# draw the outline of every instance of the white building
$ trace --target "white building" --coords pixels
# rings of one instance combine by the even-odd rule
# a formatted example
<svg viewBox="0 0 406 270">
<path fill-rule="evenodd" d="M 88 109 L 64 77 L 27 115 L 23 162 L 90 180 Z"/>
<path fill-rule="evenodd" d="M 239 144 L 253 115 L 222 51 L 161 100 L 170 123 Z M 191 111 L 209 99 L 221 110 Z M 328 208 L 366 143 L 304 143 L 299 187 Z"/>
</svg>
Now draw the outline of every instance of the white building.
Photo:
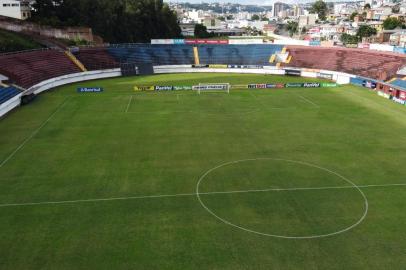
<svg viewBox="0 0 406 270">
<path fill-rule="evenodd" d="M 30 1 L 23 1 L 25 0 L 20 1 L 14 0 L 0 0 L 0 15 L 3 16 L 19 19 L 24 20 L 30 17 L 31 15 L 31 8 L 29 2 Z"/>
</svg>

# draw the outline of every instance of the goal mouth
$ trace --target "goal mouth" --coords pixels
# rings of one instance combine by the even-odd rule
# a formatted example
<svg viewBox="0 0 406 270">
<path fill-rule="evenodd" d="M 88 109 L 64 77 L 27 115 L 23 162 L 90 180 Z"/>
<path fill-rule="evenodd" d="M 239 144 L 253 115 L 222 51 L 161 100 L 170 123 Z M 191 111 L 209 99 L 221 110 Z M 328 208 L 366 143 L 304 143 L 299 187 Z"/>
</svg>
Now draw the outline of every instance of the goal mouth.
<svg viewBox="0 0 406 270">
<path fill-rule="evenodd" d="M 198 94 L 201 94 L 203 92 L 225 92 L 229 94 L 230 92 L 230 87 L 231 89 L 230 83 L 199 83 L 199 85 L 193 87 L 193 90 L 196 90 Z"/>
</svg>

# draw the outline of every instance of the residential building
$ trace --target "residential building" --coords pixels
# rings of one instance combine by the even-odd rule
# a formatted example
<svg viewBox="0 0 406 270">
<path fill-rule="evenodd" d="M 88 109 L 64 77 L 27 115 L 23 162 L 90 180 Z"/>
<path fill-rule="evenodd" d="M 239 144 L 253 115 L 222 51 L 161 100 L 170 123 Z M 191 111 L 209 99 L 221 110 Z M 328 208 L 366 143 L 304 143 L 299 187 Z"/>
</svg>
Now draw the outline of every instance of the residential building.
<svg viewBox="0 0 406 270">
<path fill-rule="evenodd" d="M 24 20 L 30 17 L 31 17 L 31 11 L 30 2 L 28 1 L 7 0 L 0 0 L 0 15 L 17 19 Z"/>
</svg>

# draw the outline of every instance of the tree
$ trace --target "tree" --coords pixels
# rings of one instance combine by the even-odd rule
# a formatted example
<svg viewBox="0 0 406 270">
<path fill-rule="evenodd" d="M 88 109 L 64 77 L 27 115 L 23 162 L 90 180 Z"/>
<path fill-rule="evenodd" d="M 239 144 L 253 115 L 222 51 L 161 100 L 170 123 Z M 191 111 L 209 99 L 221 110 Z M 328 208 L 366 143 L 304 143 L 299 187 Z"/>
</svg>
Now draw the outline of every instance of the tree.
<svg viewBox="0 0 406 270">
<path fill-rule="evenodd" d="M 298 32 L 298 22 L 293 21 L 289 21 L 286 27 L 286 28 L 288 31 L 291 37 Z"/>
<path fill-rule="evenodd" d="M 358 30 L 357 33 L 357 35 L 360 40 L 365 37 L 369 37 L 377 34 L 377 30 L 374 28 L 368 25 L 361 25 Z"/>
<path fill-rule="evenodd" d="M 221 21 L 225 21 L 225 17 L 221 16 L 220 15 L 217 19 Z"/>
<path fill-rule="evenodd" d="M 202 24 L 196 24 L 195 27 L 194 32 L 194 36 L 198 38 L 208 38 L 212 36 L 207 30 L 207 27 Z"/>
<path fill-rule="evenodd" d="M 393 17 L 388 17 L 390 18 L 385 19 L 383 23 L 383 28 L 386 30 L 392 30 L 399 27 L 399 28 L 402 27 L 403 23 L 402 21 L 398 19 Z"/>
<path fill-rule="evenodd" d="M 314 3 L 313 4 L 311 10 L 312 13 L 314 13 L 318 14 L 319 19 L 324 21 L 325 19 L 326 21 L 326 16 L 328 12 L 328 8 L 326 3 L 322 0 L 318 0 Z"/>
<path fill-rule="evenodd" d="M 353 12 L 350 16 L 350 21 L 354 21 L 354 19 L 358 14 L 358 12 Z"/>
<path fill-rule="evenodd" d="M 260 17 L 256 14 L 254 14 L 251 19 L 251 20 L 256 21 L 260 20 Z"/>
<path fill-rule="evenodd" d="M 400 5 L 396 5 L 392 8 L 392 12 L 396 14 L 400 12 Z"/>
<path fill-rule="evenodd" d="M 101 36 L 108 42 L 144 42 L 148 41 L 152 38 L 173 38 L 181 36 L 181 30 L 178 23 L 176 15 L 163 0 L 69 0 L 36 0 L 31 20 L 38 23 L 57 27 L 74 26 L 84 26 L 92 28 L 94 33 Z"/>
<path fill-rule="evenodd" d="M 358 43 L 359 39 L 357 36 L 352 35 L 344 33 L 343 33 L 340 38 L 341 41 L 345 44 L 354 44 Z"/>
</svg>

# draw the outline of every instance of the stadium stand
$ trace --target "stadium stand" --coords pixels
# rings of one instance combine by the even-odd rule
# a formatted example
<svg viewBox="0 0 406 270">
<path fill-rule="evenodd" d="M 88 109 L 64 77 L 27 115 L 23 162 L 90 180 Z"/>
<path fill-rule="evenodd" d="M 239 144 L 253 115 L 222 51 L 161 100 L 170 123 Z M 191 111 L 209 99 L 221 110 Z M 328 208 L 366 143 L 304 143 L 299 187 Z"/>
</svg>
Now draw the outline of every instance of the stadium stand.
<svg viewBox="0 0 406 270">
<path fill-rule="evenodd" d="M 406 55 L 397 54 L 385 52 L 385 53 L 376 51 L 353 49 L 313 47 L 293 46 L 289 46 L 288 50 L 292 58 L 288 66 L 296 67 L 322 69 L 343 72 L 380 80 L 387 80 L 395 76 L 399 69 L 406 64 Z"/>
<path fill-rule="evenodd" d="M 398 79 L 395 80 L 390 83 L 396 86 L 400 87 L 404 89 L 406 89 L 406 80 Z"/>
<path fill-rule="evenodd" d="M 2 104 L 12 98 L 21 93 L 17 88 L 13 87 L 1 87 L 0 85 L 0 104 Z"/>
<path fill-rule="evenodd" d="M 119 68 L 120 65 L 113 56 L 109 54 L 108 49 L 103 47 L 101 48 L 81 48 L 73 53 L 76 57 L 76 58 L 80 60 L 88 70 L 97 70 L 106 69 Z"/>
<path fill-rule="evenodd" d="M 194 58 L 193 47 L 189 45 L 161 45 L 139 44 L 134 44 L 128 45 L 122 44 L 124 45 L 118 45 L 112 46 L 108 48 L 108 52 L 115 58 L 117 62 L 122 63 L 127 63 L 144 64 L 151 63 L 154 65 L 171 65 L 194 64 Z"/>
<path fill-rule="evenodd" d="M 1 73 L 7 76 L 18 85 L 25 88 L 28 88 L 42 81 L 67 74 L 82 72 L 63 52 L 55 50 L 36 50 L 34 51 L 30 51 L 17 53 L 5 54 L 0 55 L 0 73 Z"/>
<path fill-rule="evenodd" d="M 226 46 L 222 45 L 201 45 L 198 47 L 200 58 L 200 64 L 219 64 L 242 65 L 270 65 L 271 59 L 273 55 L 277 53 L 282 51 L 283 47 L 282 45 L 271 45 L 266 44 L 262 45 L 230 45 Z"/>
</svg>

